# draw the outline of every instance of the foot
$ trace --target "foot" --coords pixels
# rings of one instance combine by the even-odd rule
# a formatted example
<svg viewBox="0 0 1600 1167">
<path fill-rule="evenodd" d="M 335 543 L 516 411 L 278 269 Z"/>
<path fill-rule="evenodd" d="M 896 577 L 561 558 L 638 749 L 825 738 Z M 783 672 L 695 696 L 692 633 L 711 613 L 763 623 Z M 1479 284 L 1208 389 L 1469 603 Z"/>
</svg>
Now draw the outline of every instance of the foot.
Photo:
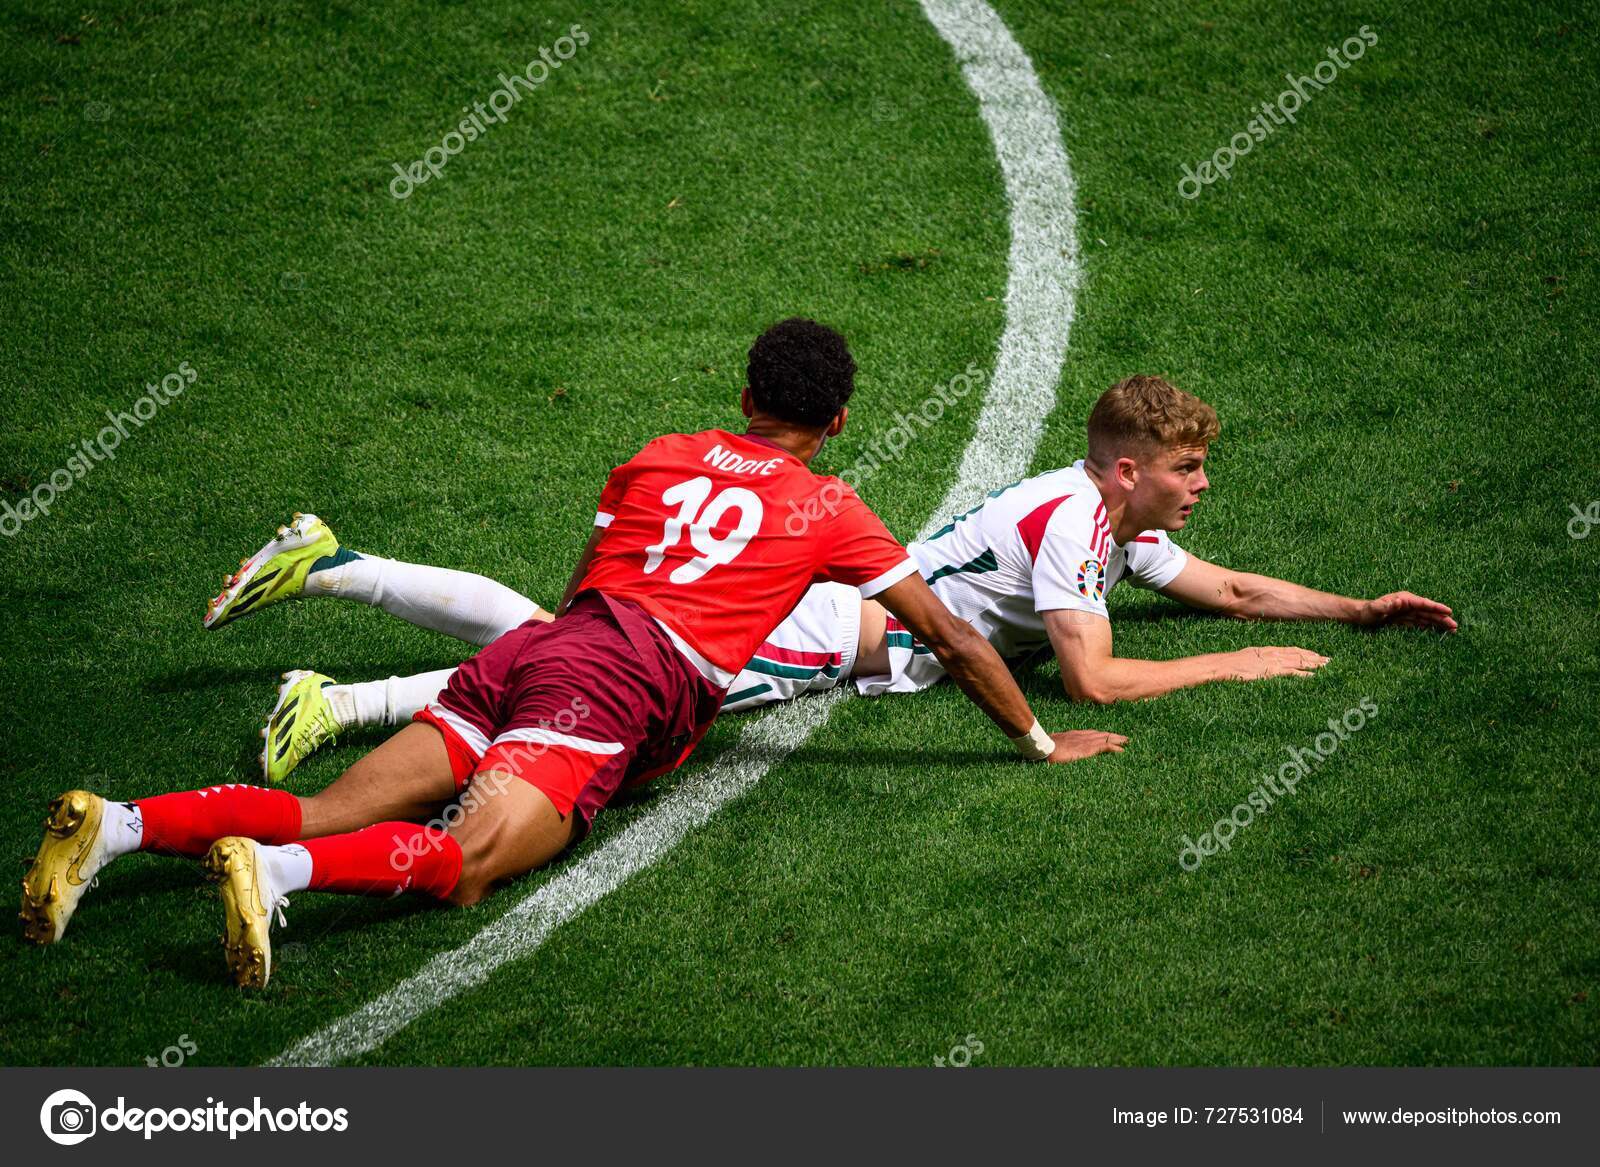
<svg viewBox="0 0 1600 1167">
<path fill-rule="evenodd" d="M 265 743 L 260 757 L 264 780 L 269 785 L 277 785 L 283 782 L 303 760 L 328 741 L 336 737 L 344 728 L 323 692 L 324 688 L 335 683 L 331 677 L 308 670 L 295 670 L 283 675 L 276 702 L 261 733 Z"/>
<path fill-rule="evenodd" d="M 241 561 L 239 570 L 225 579 L 223 591 L 209 603 L 203 622 L 204 628 L 213 629 L 282 601 L 299 597 L 304 591 L 307 575 L 321 567 L 330 567 L 341 561 L 339 545 L 331 529 L 315 515 L 296 513 L 290 525 L 278 529 L 276 536 L 249 559 Z"/>
<path fill-rule="evenodd" d="M 22 882 L 22 904 L 20 916 L 25 940 L 44 946 L 60 940 L 73 913 L 97 874 L 110 858 L 103 829 L 106 805 L 104 798 L 86 791 L 72 790 L 51 801 L 45 822 L 46 832 L 32 865 Z"/>
<path fill-rule="evenodd" d="M 207 877 L 219 884 L 226 920 L 224 943 L 228 967 L 235 983 L 242 988 L 264 988 L 270 980 L 272 961 L 270 929 L 274 912 L 282 920 L 282 909 L 288 901 L 272 887 L 269 866 L 262 858 L 259 843 L 243 837 L 226 837 L 213 844 L 204 861 Z"/>
</svg>

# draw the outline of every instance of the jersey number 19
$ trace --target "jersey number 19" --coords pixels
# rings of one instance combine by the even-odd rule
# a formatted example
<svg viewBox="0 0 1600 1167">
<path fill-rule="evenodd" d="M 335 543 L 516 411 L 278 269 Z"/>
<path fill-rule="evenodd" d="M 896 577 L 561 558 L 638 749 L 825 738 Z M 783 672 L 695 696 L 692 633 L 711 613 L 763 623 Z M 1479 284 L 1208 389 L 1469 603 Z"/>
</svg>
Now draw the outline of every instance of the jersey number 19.
<svg viewBox="0 0 1600 1167">
<path fill-rule="evenodd" d="M 672 584 L 687 584 L 699 579 L 717 565 L 729 563 L 741 553 L 760 526 L 764 507 L 758 495 L 743 487 L 727 487 L 707 502 L 713 483 L 709 477 L 700 476 L 674 485 L 662 493 L 662 503 L 679 508 L 665 520 L 662 540 L 646 549 L 645 575 L 653 574 L 661 565 L 669 549 L 678 544 L 687 525 L 689 542 L 697 555 L 675 568 L 667 577 Z M 713 535 L 713 529 L 732 509 L 740 512 L 735 528 L 720 538 Z"/>
</svg>

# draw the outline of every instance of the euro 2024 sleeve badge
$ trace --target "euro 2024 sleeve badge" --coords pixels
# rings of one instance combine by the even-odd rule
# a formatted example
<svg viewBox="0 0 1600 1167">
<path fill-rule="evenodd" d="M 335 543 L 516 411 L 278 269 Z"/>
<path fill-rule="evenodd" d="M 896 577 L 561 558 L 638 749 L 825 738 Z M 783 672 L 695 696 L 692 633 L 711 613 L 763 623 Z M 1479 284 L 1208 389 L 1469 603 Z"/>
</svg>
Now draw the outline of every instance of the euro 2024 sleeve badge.
<svg viewBox="0 0 1600 1167">
<path fill-rule="evenodd" d="M 1099 561 L 1091 558 L 1081 563 L 1077 571 L 1076 584 L 1077 590 L 1086 598 L 1096 601 L 1103 599 L 1105 587 L 1103 564 Z"/>
</svg>

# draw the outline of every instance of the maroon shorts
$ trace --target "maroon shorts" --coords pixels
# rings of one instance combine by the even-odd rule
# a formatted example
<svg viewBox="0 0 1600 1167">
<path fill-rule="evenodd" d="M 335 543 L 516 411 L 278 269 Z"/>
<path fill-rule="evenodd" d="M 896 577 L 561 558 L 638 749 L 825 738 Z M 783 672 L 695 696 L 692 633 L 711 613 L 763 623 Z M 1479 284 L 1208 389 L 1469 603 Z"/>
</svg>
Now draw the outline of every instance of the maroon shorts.
<svg viewBox="0 0 1600 1167">
<path fill-rule="evenodd" d="M 563 816 L 576 811 L 586 832 L 596 811 L 610 802 L 620 788 L 674 768 L 686 758 L 715 717 L 724 694 L 693 667 L 653 619 L 636 605 L 591 590 L 580 593 L 565 613 L 552 622 L 531 621 L 502 635 L 456 671 L 445 691 L 415 718 L 433 725 L 444 735 L 459 789 L 476 773 L 505 772 L 524 779 L 546 794 Z"/>
</svg>

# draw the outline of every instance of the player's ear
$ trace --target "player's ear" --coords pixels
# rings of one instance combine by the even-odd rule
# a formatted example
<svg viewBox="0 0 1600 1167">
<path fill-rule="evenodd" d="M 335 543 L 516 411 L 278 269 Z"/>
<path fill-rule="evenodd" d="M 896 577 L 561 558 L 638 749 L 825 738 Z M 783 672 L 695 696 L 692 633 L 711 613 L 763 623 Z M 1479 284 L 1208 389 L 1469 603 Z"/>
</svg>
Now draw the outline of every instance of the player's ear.
<svg viewBox="0 0 1600 1167">
<path fill-rule="evenodd" d="M 831 438 L 838 435 L 843 429 L 846 423 L 848 414 L 848 407 L 843 407 L 833 418 L 825 432 L 825 437 Z"/>
<path fill-rule="evenodd" d="M 748 419 L 753 417 L 755 413 L 755 404 L 749 386 L 747 385 L 742 388 L 741 395 L 741 409 L 743 416 Z"/>
<path fill-rule="evenodd" d="M 1115 475 L 1120 485 L 1126 490 L 1131 491 L 1136 486 L 1139 475 L 1139 466 L 1133 458 L 1123 457 L 1117 460 L 1115 467 Z"/>
</svg>

